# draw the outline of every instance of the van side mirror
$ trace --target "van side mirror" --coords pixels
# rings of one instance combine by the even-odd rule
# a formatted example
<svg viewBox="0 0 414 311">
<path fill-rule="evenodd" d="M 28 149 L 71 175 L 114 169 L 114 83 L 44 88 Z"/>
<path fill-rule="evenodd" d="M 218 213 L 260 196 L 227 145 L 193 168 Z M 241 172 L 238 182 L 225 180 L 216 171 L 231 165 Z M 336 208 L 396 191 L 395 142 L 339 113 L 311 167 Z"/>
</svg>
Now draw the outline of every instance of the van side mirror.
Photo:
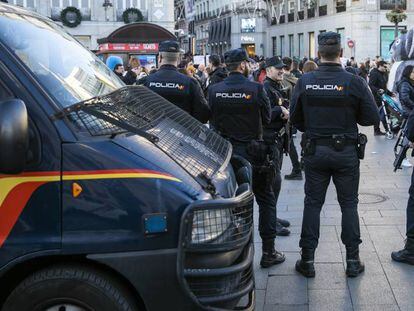
<svg viewBox="0 0 414 311">
<path fill-rule="evenodd" d="M 0 173 L 11 174 L 16 174 L 20 173 L 24 170 L 29 143 L 28 116 L 26 106 L 24 102 L 18 99 L 11 99 L 0 102 Z"/>
</svg>

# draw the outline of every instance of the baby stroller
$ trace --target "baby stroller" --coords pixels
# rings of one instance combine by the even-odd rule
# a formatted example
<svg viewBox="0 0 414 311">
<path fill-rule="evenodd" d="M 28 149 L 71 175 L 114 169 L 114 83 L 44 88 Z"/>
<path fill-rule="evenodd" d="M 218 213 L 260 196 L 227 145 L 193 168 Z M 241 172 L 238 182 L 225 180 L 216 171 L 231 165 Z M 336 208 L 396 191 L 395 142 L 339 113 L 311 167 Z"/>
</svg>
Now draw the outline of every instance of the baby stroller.
<svg viewBox="0 0 414 311">
<path fill-rule="evenodd" d="M 386 134 L 388 139 L 393 139 L 395 134 L 397 134 L 403 127 L 404 118 L 403 115 L 403 110 L 399 102 L 395 99 L 385 93 L 381 95 L 382 100 L 382 104 L 379 109 L 380 115 L 381 115 L 381 119 L 385 119 L 385 121 L 388 126 L 387 132 Z"/>
</svg>

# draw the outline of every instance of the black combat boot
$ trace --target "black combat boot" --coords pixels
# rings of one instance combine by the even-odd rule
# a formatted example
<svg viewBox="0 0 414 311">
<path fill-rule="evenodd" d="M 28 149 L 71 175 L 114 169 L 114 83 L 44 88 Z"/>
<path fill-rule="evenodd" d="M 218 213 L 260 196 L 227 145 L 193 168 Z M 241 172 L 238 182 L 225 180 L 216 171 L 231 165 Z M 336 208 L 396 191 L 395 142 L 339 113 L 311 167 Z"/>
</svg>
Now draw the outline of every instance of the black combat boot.
<svg viewBox="0 0 414 311">
<path fill-rule="evenodd" d="M 315 250 L 313 249 L 302 249 L 301 255 L 301 259 L 297 261 L 295 267 L 297 272 L 301 273 L 304 277 L 311 278 L 315 277 L 314 258 Z"/>
<path fill-rule="evenodd" d="M 303 179 L 302 175 L 302 171 L 300 169 L 298 170 L 292 170 L 291 174 L 287 175 L 284 176 L 284 179 L 289 180 L 301 180 Z"/>
<path fill-rule="evenodd" d="M 289 236 L 290 234 L 290 230 L 289 230 L 282 225 L 282 224 L 277 221 L 276 226 L 276 235 L 279 236 Z"/>
<path fill-rule="evenodd" d="M 274 243 L 274 239 L 270 239 L 268 240 L 264 240 L 262 246 L 262 257 L 260 263 L 261 267 L 263 268 L 267 268 L 273 265 L 276 265 L 284 262 L 285 260 L 285 255 L 282 253 L 275 250 Z"/>
<path fill-rule="evenodd" d="M 346 275 L 349 277 L 356 277 L 365 270 L 364 264 L 361 261 L 359 255 L 359 248 L 358 246 L 356 247 L 347 247 L 346 250 L 346 263 L 347 261 Z"/>
<path fill-rule="evenodd" d="M 392 252 L 391 256 L 394 261 L 406 263 L 412 265 L 414 265 L 414 239 L 410 238 L 408 238 L 405 245 L 404 249 L 400 250 L 401 251 Z"/>
<path fill-rule="evenodd" d="M 279 223 L 284 227 L 286 227 L 284 228 L 290 227 L 290 222 L 287 220 L 282 219 L 278 218 L 277 217 L 277 222 Z"/>
</svg>

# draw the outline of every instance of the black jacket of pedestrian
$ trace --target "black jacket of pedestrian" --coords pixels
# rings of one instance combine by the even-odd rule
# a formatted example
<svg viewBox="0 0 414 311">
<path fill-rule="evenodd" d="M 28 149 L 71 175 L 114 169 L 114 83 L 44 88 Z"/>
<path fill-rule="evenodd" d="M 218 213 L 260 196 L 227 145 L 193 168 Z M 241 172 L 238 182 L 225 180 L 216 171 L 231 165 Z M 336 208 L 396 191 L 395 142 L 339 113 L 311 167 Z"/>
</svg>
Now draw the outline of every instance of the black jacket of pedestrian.
<svg viewBox="0 0 414 311">
<path fill-rule="evenodd" d="M 380 71 L 376 68 L 372 69 L 369 75 L 369 85 L 371 89 L 378 106 L 381 105 L 381 96 L 379 93 L 380 89 L 384 90 L 387 94 L 392 95 L 391 93 L 387 91 L 387 74 Z"/>
<path fill-rule="evenodd" d="M 127 72 L 123 78 L 124 83 L 128 85 L 132 85 L 136 83 L 137 81 L 137 74 L 133 71 L 131 69 L 127 71 Z"/>
<path fill-rule="evenodd" d="M 208 86 L 221 82 L 228 77 L 228 73 L 226 69 L 222 67 L 217 67 L 215 70 L 210 73 L 209 77 L 209 81 Z"/>
<path fill-rule="evenodd" d="M 397 85 L 397 89 L 399 97 L 400 102 L 403 108 L 406 115 L 408 116 L 414 108 L 414 87 L 413 82 L 412 82 L 408 79 L 404 77 Z"/>
</svg>

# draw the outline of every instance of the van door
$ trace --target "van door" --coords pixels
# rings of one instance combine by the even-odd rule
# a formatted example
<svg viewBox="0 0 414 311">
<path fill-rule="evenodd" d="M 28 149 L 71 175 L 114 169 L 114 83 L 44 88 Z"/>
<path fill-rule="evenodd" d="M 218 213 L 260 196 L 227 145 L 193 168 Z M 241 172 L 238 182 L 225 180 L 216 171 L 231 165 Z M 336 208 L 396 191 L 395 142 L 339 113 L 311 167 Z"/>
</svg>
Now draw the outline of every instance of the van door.
<svg viewBox="0 0 414 311">
<path fill-rule="evenodd" d="M 9 98 L 17 98 L 25 102 L 28 111 L 29 119 L 30 143 L 26 166 L 23 173 L 15 175 L 7 175 L 0 172 L 0 267 L 6 264 L 15 258 L 35 252 L 47 251 L 60 249 L 61 243 L 61 156 L 60 139 L 53 125 L 42 109 L 40 100 L 33 97 L 21 83 L 27 83 L 24 75 L 18 73 L 17 69 L 12 72 L 0 61 L 0 104 Z M 15 78 L 21 76 L 21 81 Z M 7 152 L 7 150 L 0 150 L 0 152 Z"/>
</svg>

